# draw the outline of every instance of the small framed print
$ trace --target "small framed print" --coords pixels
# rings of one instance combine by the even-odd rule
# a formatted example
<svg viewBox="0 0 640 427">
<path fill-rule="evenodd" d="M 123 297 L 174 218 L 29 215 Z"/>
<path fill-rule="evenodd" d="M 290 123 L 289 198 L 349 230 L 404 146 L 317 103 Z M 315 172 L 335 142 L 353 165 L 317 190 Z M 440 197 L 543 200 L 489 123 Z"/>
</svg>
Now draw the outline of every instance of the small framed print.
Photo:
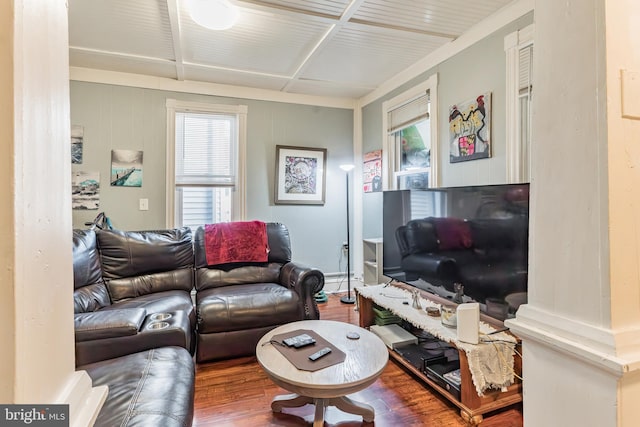
<svg viewBox="0 0 640 427">
<path fill-rule="evenodd" d="M 327 149 L 285 146 L 277 145 L 276 150 L 275 204 L 297 204 L 320 205 L 325 204 L 326 161 Z"/>
</svg>

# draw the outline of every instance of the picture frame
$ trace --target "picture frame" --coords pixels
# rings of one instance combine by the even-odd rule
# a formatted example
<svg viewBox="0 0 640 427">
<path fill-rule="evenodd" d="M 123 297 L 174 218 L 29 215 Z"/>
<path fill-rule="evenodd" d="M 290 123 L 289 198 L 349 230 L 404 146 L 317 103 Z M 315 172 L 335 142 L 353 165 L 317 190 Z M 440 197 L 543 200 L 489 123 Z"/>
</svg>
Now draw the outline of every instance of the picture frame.
<svg viewBox="0 0 640 427">
<path fill-rule="evenodd" d="M 325 205 L 326 162 L 327 150 L 322 148 L 314 148 L 276 145 L 276 154 L 275 199 L 275 204 L 318 205 Z"/>
<path fill-rule="evenodd" d="M 143 159 L 143 151 L 132 150 L 114 149 L 111 152 L 111 171 L 110 180 L 111 186 L 122 187 L 142 187 Z"/>
<path fill-rule="evenodd" d="M 485 92 L 470 100 L 450 106 L 449 111 L 449 131 L 450 163 L 454 163 L 491 157 L 491 117 L 492 113 L 491 96 L 491 92 Z"/>
</svg>

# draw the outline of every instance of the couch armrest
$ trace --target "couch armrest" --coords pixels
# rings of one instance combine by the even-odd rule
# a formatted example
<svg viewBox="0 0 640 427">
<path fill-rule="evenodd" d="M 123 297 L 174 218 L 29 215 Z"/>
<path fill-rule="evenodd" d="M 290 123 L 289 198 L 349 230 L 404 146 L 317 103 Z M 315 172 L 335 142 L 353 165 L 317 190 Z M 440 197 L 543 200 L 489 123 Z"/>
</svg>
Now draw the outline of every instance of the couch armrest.
<svg viewBox="0 0 640 427">
<path fill-rule="evenodd" d="M 140 329 L 146 316 L 146 310 L 143 308 L 132 308 L 128 309 L 108 310 L 85 313 L 78 313 L 74 315 L 75 337 L 76 342 L 95 340 L 125 336 L 136 335 Z"/>
<path fill-rule="evenodd" d="M 319 269 L 305 266 L 294 262 L 288 262 L 282 268 L 280 274 L 280 284 L 294 290 L 304 302 L 305 319 L 319 319 L 319 311 L 314 296 L 324 288 L 324 275 Z"/>
</svg>

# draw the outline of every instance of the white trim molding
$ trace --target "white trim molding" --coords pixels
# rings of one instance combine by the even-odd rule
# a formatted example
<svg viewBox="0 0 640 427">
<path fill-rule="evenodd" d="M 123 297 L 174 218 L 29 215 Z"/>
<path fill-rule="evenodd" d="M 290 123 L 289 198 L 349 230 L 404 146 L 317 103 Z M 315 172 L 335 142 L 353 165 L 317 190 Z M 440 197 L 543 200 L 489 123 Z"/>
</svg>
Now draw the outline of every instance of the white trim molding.
<svg viewBox="0 0 640 427">
<path fill-rule="evenodd" d="M 505 84 L 506 92 L 506 109 L 505 113 L 506 131 L 506 139 L 507 183 L 517 183 L 530 181 L 525 175 L 522 163 L 523 155 L 523 151 L 522 143 L 520 139 L 520 115 L 519 90 L 519 78 L 520 70 L 519 51 L 526 46 L 533 44 L 533 37 L 534 23 L 522 29 L 511 33 L 505 37 L 504 43 L 506 70 L 506 80 Z"/>
<path fill-rule="evenodd" d="M 243 220 L 246 216 L 246 156 L 247 122 L 248 106 L 244 105 L 220 104 L 215 104 L 167 99 L 165 103 L 167 118 L 167 130 L 166 139 L 167 143 L 166 158 L 166 205 L 165 209 L 166 227 L 171 228 L 175 227 L 175 145 L 175 112 L 229 113 L 237 115 L 238 121 L 238 155 L 237 172 L 233 211 L 233 220 Z"/>
<path fill-rule="evenodd" d="M 70 67 L 70 80 L 75 81 L 117 85 L 122 86 L 188 93 L 235 98 L 288 103 L 347 109 L 353 109 L 355 105 L 355 100 L 350 98 L 338 98 L 288 93 L 271 90 L 204 82 L 189 81 L 185 80 L 179 81 L 174 79 L 135 74 L 77 67 Z"/>
<path fill-rule="evenodd" d="M 436 187 L 440 186 L 439 169 L 438 113 L 438 93 L 437 89 L 438 83 L 438 74 L 434 73 L 422 83 L 382 103 L 382 139 L 383 143 L 382 158 L 382 174 L 383 190 L 390 190 L 396 188 L 395 177 L 395 166 L 397 162 L 397 156 L 396 149 L 388 133 L 388 113 L 394 109 L 415 99 L 429 92 L 430 112 L 429 120 L 430 122 L 430 136 L 431 140 L 430 153 L 429 187 Z"/>
<path fill-rule="evenodd" d="M 527 339 L 566 355 L 580 360 L 616 376 L 621 376 L 625 373 L 640 370 L 640 345 L 635 343 L 640 343 L 640 325 L 633 330 L 624 330 L 618 331 L 594 326 L 565 317 L 526 304 L 519 307 L 516 319 L 507 319 L 504 324 L 520 338 Z"/>
<path fill-rule="evenodd" d="M 102 386 L 92 387 L 92 380 L 84 369 L 72 373 L 64 387 L 57 403 L 62 404 L 69 404 L 70 416 L 70 427 L 76 427 L 93 426 L 102 407 L 108 395 L 108 386 Z"/>
</svg>

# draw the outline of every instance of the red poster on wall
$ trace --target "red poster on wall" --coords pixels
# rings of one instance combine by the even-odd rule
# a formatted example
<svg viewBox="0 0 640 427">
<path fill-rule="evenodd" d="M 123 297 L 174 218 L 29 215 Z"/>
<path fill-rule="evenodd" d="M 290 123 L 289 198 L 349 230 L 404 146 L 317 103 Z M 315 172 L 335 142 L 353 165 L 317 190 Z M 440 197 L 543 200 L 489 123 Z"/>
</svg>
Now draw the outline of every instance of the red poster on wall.
<svg viewBox="0 0 640 427">
<path fill-rule="evenodd" d="M 363 190 L 365 193 L 370 192 L 378 192 L 382 191 L 382 150 L 378 150 L 370 152 L 364 154 L 363 175 Z"/>
</svg>

